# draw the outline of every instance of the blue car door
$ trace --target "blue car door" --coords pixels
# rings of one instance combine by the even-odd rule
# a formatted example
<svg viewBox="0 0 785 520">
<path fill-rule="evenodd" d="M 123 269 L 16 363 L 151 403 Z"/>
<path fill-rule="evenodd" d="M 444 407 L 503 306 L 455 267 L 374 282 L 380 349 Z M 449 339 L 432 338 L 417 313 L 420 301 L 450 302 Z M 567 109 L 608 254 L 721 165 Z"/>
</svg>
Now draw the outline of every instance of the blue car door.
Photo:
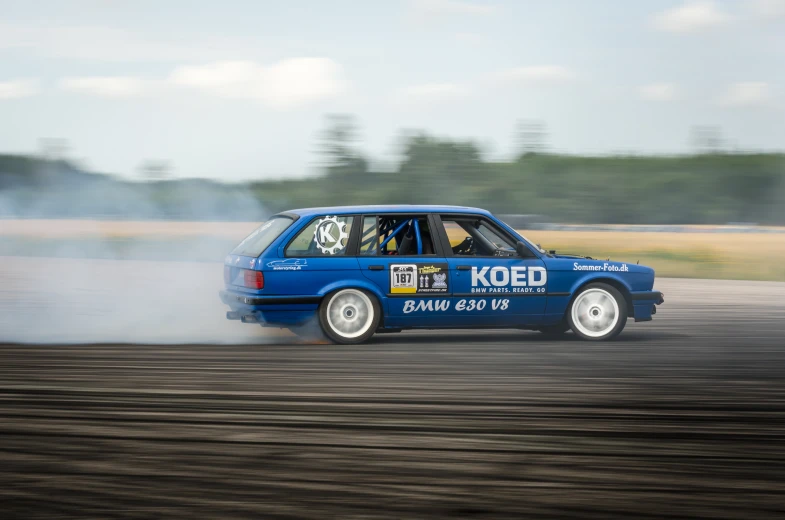
<svg viewBox="0 0 785 520">
<path fill-rule="evenodd" d="M 441 215 L 442 238 L 445 250 L 449 246 L 446 256 L 452 292 L 451 313 L 460 319 L 460 323 L 475 326 L 513 326 L 534 325 L 540 322 L 545 311 L 547 300 L 547 272 L 544 262 L 534 254 L 529 257 L 520 257 L 515 250 L 516 239 L 484 217 L 480 216 Z"/>
<path fill-rule="evenodd" d="M 362 274 L 374 283 L 385 296 L 386 315 L 385 324 L 392 327 L 398 326 L 407 327 L 449 326 L 451 320 L 449 312 L 451 290 L 446 260 L 435 245 L 432 229 L 432 220 L 426 215 L 391 214 L 375 216 L 365 216 L 359 243 L 358 260 Z"/>
</svg>

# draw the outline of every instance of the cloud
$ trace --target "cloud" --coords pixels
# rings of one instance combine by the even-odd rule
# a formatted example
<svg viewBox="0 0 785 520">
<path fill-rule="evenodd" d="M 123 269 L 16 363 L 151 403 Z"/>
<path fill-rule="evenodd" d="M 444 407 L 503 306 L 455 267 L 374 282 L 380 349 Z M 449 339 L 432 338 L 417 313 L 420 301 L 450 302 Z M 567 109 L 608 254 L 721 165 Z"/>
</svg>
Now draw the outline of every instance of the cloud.
<svg viewBox="0 0 785 520">
<path fill-rule="evenodd" d="M 14 79 L 16 80 L 0 81 L 0 100 L 5 100 L 16 99 L 33 96 L 39 92 L 38 80 L 26 79 Z"/>
<path fill-rule="evenodd" d="M 60 88 L 68 91 L 109 98 L 123 98 L 134 97 L 143 94 L 149 90 L 149 83 L 141 78 L 117 76 L 115 77 L 70 77 L 61 79 L 57 84 Z"/>
<path fill-rule="evenodd" d="M 682 5 L 666 10 L 654 16 L 652 22 L 655 28 L 662 31 L 687 33 L 700 31 L 724 25 L 731 20 L 731 16 L 720 10 L 713 0 L 689 0 Z"/>
<path fill-rule="evenodd" d="M 650 101 L 665 102 L 677 100 L 678 95 L 678 89 L 676 85 L 671 83 L 654 83 L 639 87 L 638 91 L 641 98 Z"/>
<path fill-rule="evenodd" d="M 341 93 L 346 89 L 347 83 L 344 79 L 342 69 L 336 62 L 326 58 L 294 58 L 280 61 L 269 66 L 265 66 L 249 61 L 223 61 L 204 65 L 179 67 L 173 71 L 168 80 L 172 85 L 198 89 L 221 97 L 241 99 L 255 99 L 273 108 L 289 108 L 334 96 Z"/>
<path fill-rule="evenodd" d="M 336 95 L 344 91 L 347 85 L 340 66 L 331 60 L 324 58 L 292 58 L 266 66 L 250 61 L 224 61 L 201 65 L 178 66 L 164 79 L 149 79 L 126 76 L 67 77 L 58 82 L 59 88 L 72 92 L 108 98 L 127 98 L 156 93 L 174 88 L 199 90 L 205 93 L 225 98 L 257 100 L 273 108 L 289 108 Z"/>
<path fill-rule="evenodd" d="M 463 0 L 409 0 L 410 12 L 415 19 L 421 21 L 426 21 L 455 16 L 486 16 L 492 14 L 497 11 L 496 7 L 490 4 Z"/>
<path fill-rule="evenodd" d="M 730 85 L 718 99 L 718 104 L 729 107 L 767 107 L 772 105 L 774 101 L 774 93 L 772 88 L 768 83 L 762 82 L 741 82 Z"/>
<path fill-rule="evenodd" d="M 410 86 L 400 90 L 398 93 L 399 100 L 405 103 L 422 104 L 427 104 L 449 102 L 465 98 L 471 92 L 468 88 L 462 85 L 451 83 L 433 83 Z"/>
<path fill-rule="evenodd" d="M 575 79 L 575 74 L 570 70 L 565 67 L 557 65 L 544 65 L 540 66 L 529 66 L 512 68 L 501 72 L 500 77 L 503 82 L 530 85 L 556 85 L 568 83 Z"/>
</svg>

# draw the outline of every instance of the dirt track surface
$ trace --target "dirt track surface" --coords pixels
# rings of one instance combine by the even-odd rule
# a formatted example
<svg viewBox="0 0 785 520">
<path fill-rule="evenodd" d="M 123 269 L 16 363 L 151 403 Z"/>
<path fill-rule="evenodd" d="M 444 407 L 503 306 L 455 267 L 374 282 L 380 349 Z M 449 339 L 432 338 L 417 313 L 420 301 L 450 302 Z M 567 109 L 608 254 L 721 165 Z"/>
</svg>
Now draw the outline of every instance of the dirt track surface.
<svg viewBox="0 0 785 520">
<path fill-rule="evenodd" d="M 630 324 L 618 341 L 605 344 L 579 342 L 570 336 L 551 342 L 532 332 L 432 332 L 379 335 L 368 345 L 352 347 L 283 343 L 281 338 L 261 345 L 1 345 L 0 350 L 0 504 L 3 517 L 14 518 L 422 518 L 783 518 L 785 510 L 785 285 L 664 280 L 656 284 L 667 296 L 654 323 Z"/>
</svg>

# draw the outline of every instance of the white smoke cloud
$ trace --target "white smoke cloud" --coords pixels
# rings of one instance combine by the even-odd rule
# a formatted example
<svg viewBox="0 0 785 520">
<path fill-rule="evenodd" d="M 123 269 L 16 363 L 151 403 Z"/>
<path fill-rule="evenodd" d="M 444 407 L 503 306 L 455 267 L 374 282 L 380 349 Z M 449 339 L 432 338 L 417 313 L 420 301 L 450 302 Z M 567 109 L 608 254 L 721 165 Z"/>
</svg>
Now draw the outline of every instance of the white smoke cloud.
<svg viewBox="0 0 785 520">
<path fill-rule="evenodd" d="M 188 215 L 214 220 L 238 211 L 247 218 L 260 218 L 264 210 L 248 190 L 182 181 L 158 191 L 155 183 L 124 183 L 104 177 L 92 178 L 83 172 L 60 172 L 53 166 L 42 166 L 29 175 L 6 178 L 0 196 L 0 342 L 41 343 L 260 343 L 275 340 L 291 341 L 291 334 L 225 319 L 226 306 L 219 300 L 218 292 L 223 286 L 223 258 L 241 239 L 258 226 L 258 222 L 181 222 L 168 220 L 175 205 Z M 115 220 L 134 216 L 157 220 L 137 221 Z M 66 215 L 82 219 L 51 218 Z M 99 218 L 90 218 L 90 212 L 98 212 Z"/>
<path fill-rule="evenodd" d="M 219 301 L 218 291 L 222 286 L 222 264 L 210 263 L 31 257 L 0 257 L 0 341 L 23 343 L 148 343 L 174 344 L 197 343 L 264 343 L 277 339 L 287 341 L 292 337 L 281 331 L 225 319 L 226 306 Z"/>
</svg>

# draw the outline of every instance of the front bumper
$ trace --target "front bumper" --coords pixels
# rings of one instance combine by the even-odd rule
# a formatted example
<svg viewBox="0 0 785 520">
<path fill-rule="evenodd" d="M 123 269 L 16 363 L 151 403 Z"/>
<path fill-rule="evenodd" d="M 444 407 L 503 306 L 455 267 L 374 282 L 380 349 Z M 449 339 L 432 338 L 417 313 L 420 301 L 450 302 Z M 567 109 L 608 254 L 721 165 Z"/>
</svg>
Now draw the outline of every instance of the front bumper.
<svg viewBox="0 0 785 520">
<path fill-rule="evenodd" d="M 664 303 L 664 294 L 659 291 L 647 291 L 645 292 L 640 292 L 632 293 L 632 299 L 635 305 L 636 303 L 642 301 L 653 301 L 655 305 L 659 305 Z"/>
<path fill-rule="evenodd" d="M 654 314 L 656 314 L 656 306 L 664 303 L 664 294 L 659 291 L 647 291 L 641 292 L 632 293 L 633 313 L 634 320 L 637 322 L 644 321 L 651 321 Z"/>
</svg>

